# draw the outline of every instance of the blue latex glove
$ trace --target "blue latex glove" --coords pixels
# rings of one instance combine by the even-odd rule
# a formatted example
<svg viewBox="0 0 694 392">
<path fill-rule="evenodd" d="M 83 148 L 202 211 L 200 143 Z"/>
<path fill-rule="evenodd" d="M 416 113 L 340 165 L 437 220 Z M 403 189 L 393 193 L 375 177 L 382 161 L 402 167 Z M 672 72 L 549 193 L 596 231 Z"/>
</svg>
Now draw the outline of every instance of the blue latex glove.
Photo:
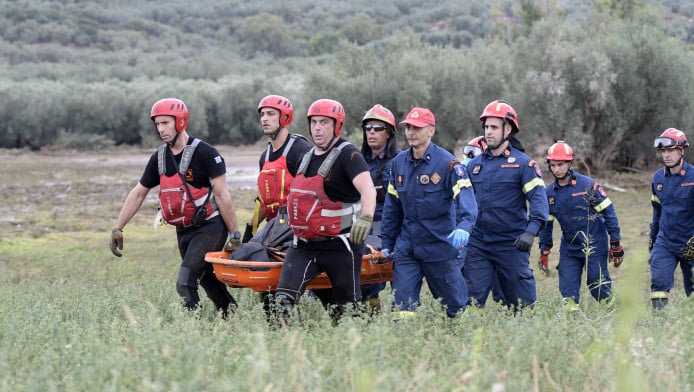
<svg viewBox="0 0 694 392">
<path fill-rule="evenodd" d="M 447 238 L 452 238 L 452 244 L 454 248 L 459 249 L 467 245 L 469 238 L 470 234 L 466 231 L 462 229 L 454 229 Z"/>
<path fill-rule="evenodd" d="M 386 256 L 384 260 L 381 261 L 381 263 L 387 263 L 394 259 L 394 254 L 391 253 L 389 249 L 385 248 L 387 249 L 381 249 L 381 251 L 380 252 Z"/>
</svg>

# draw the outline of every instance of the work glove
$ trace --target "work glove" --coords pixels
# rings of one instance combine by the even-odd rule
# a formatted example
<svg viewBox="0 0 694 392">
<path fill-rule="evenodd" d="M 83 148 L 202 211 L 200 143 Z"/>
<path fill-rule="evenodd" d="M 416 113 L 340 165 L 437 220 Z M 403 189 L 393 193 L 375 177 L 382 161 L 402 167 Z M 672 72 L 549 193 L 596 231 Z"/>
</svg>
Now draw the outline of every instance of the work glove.
<svg viewBox="0 0 694 392">
<path fill-rule="evenodd" d="M 388 263 L 394 259 L 394 254 L 391 253 L 389 249 L 385 248 L 387 249 L 382 249 L 381 252 L 383 254 L 386 256 L 384 260 L 381 261 L 382 264 Z"/>
<path fill-rule="evenodd" d="M 620 240 L 610 240 L 610 248 L 609 252 L 608 261 L 613 264 L 615 268 L 619 267 L 623 261 L 624 256 L 624 252 L 623 248 L 620 244 Z"/>
<path fill-rule="evenodd" d="M 684 260 L 690 261 L 694 260 L 694 236 L 692 236 L 687 242 L 684 246 L 683 251 L 683 256 L 682 256 Z"/>
<path fill-rule="evenodd" d="M 239 231 L 236 231 L 232 233 L 229 233 L 228 239 L 224 247 L 225 252 L 226 251 L 232 251 L 237 249 L 241 244 L 241 236 Z"/>
<path fill-rule="evenodd" d="M 538 266 L 541 272 L 545 277 L 549 277 L 551 274 L 551 272 L 549 268 L 549 259 L 548 257 L 551 252 L 551 248 L 544 248 L 546 249 L 542 249 L 538 263 Z"/>
<path fill-rule="evenodd" d="M 350 238 L 353 243 L 358 244 L 363 243 L 367 236 L 372 226 L 373 218 L 371 215 L 361 215 L 353 224 L 350 233 Z"/>
<path fill-rule="evenodd" d="M 111 235 L 110 248 L 113 254 L 118 257 L 122 257 L 123 241 L 123 234 L 122 229 L 114 228 L 112 231 Z"/>
<path fill-rule="evenodd" d="M 448 236 L 447 238 L 452 238 L 452 244 L 454 248 L 459 249 L 467 245 L 470 234 L 466 231 L 462 229 L 454 229 Z"/>
<path fill-rule="evenodd" d="M 522 234 L 515 240 L 514 245 L 517 249 L 524 252 L 528 251 L 531 247 L 533 243 L 535 235 L 530 232 L 526 231 Z"/>
</svg>

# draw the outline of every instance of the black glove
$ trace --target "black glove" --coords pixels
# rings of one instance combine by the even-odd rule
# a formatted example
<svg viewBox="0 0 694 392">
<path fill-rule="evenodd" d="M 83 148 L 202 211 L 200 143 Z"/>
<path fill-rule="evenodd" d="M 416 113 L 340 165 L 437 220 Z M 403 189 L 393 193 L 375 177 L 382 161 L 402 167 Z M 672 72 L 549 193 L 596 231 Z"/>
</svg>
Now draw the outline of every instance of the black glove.
<svg viewBox="0 0 694 392">
<path fill-rule="evenodd" d="M 113 254 L 118 257 L 122 257 L 123 241 L 123 233 L 121 229 L 115 228 L 112 230 L 111 237 L 110 248 Z"/>
<path fill-rule="evenodd" d="M 621 245 L 619 240 L 610 240 L 610 248 L 608 258 L 608 262 L 613 263 L 614 267 L 617 268 L 620 266 L 623 261 L 624 257 L 624 251 Z"/>
<path fill-rule="evenodd" d="M 652 251 L 655 241 L 653 238 L 649 238 L 648 248 L 649 254 Z"/>
<path fill-rule="evenodd" d="M 530 249 L 533 243 L 535 235 L 530 232 L 526 231 L 522 234 L 515 240 L 514 245 L 518 250 L 526 252 Z"/>
<path fill-rule="evenodd" d="M 246 243 L 250 241 L 252 239 L 253 235 L 252 231 L 253 229 L 252 225 L 249 223 L 247 223 L 244 231 L 242 239 L 242 243 Z"/>
</svg>

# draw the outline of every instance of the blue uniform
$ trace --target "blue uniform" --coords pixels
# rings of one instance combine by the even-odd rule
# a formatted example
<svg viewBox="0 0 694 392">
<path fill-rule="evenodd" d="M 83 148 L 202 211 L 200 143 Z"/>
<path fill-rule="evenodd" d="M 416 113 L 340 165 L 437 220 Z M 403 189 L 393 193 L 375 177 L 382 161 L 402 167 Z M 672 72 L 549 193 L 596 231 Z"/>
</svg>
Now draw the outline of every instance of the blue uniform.
<svg viewBox="0 0 694 392">
<path fill-rule="evenodd" d="M 385 202 L 381 235 L 383 248 L 391 249 L 395 256 L 392 286 L 394 291 L 395 304 L 405 311 L 413 311 L 420 300 L 422 277 L 426 277 L 429 288 L 435 298 L 441 298 L 449 317 L 454 317 L 464 309 L 468 300 L 465 282 L 460 272 L 463 263 L 459 250 L 453 247 L 449 234 L 456 228 L 470 232 L 477 216 L 477 208 L 470 182 L 462 166 L 451 153 L 434 144 L 430 143 L 422 159 L 414 159 L 411 149 L 400 152 L 393 160 L 388 189 Z"/>
<path fill-rule="evenodd" d="M 501 155 L 495 157 L 489 149 L 471 161 L 467 167 L 468 174 L 473 186 L 479 210 L 479 214 L 468 245 L 468 251 L 463 271 L 469 290 L 470 297 L 475 300 L 477 306 L 483 307 L 490 291 L 495 273 L 498 277 L 505 304 L 516 308 L 519 300 L 521 305 L 532 305 L 536 300 L 536 287 L 533 273 L 529 266 L 529 251 L 519 251 L 514 245 L 514 241 L 526 231 L 537 235 L 548 217 L 548 207 L 544 184 L 539 166 L 525 154 L 509 145 Z"/>
<path fill-rule="evenodd" d="M 652 197 L 653 217 L 650 226 L 650 237 L 654 244 L 651 254 L 650 270 L 651 274 L 651 299 L 667 299 L 667 294 L 674 285 L 674 271 L 679 263 L 682 271 L 685 292 L 688 297 L 692 294 L 693 284 L 692 268 L 694 267 L 694 260 L 685 260 L 683 256 L 684 247 L 688 240 L 694 236 L 694 166 L 683 160 L 683 166 L 678 173 L 671 174 L 667 168 L 660 169 L 654 173 L 652 184 Z"/>
<path fill-rule="evenodd" d="M 386 156 L 387 148 L 385 148 L 373 158 L 370 150 L 367 145 L 367 152 L 364 156 L 369 168 L 371 176 L 377 191 L 377 202 L 375 210 L 372 228 L 365 243 L 371 245 L 376 248 L 380 248 L 380 229 L 385 198 L 385 193 L 388 187 L 389 181 L 390 163 L 393 159 Z M 379 292 L 385 288 L 386 282 L 380 283 L 369 284 L 361 286 L 362 300 L 363 301 L 378 297 Z"/>
<path fill-rule="evenodd" d="M 621 240 L 619 224 L 615 209 L 603 188 L 591 178 L 572 171 L 569 183 L 562 187 L 556 180 L 546 188 L 546 192 L 550 215 L 547 223 L 540 233 L 539 249 L 550 249 L 553 245 L 552 233 L 554 220 L 559 222 L 562 232 L 559 263 L 557 267 L 559 274 L 559 291 L 564 298 L 572 298 L 574 303 L 578 303 L 582 272 L 587 260 L 587 284 L 591 294 L 598 301 L 611 297 L 612 282 L 609 275 L 607 259 L 609 248 L 609 240 Z M 585 252 L 587 246 L 591 248 L 587 257 Z"/>
</svg>

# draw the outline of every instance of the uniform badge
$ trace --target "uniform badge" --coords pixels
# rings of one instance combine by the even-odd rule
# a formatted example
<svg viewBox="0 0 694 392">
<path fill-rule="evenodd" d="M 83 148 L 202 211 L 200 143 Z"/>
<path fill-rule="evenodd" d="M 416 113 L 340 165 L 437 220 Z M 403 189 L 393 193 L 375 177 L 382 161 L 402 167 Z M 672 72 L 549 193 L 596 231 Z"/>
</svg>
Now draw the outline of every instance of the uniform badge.
<svg viewBox="0 0 694 392">
<path fill-rule="evenodd" d="M 656 185 L 656 190 L 658 191 L 662 191 L 663 187 L 663 185 L 664 184 L 660 183 Z"/>
<path fill-rule="evenodd" d="M 479 174 L 481 170 L 481 165 L 478 164 L 473 167 L 472 174 L 475 175 Z"/>
<path fill-rule="evenodd" d="M 456 163 L 453 167 L 455 172 L 458 177 L 463 177 L 463 169 L 462 164 Z"/>
<path fill-rule="evenodd" d="M 543 177 L 540 166 L 538 165 L 533 161 L 531 161 L 532 166 L 534 166 L 535 171 L 538 177 Z"/>
<path fill-rule="evenodd" d="M 554 205 L 556 202 L 555 198 L 556 197 L 552 196 L 548 198 L 548 204 L 550 205 Z"/>
<path fill-rule="evenodd" d="M 398 175 L 397 178 L 397 183 L 398 187 L 402 187 L 403 185 L 403 175 Z"/>
<path fill-rule="evenodd" d="M 431 180 L 434 185 L 438 184 L 441 180 L 441 176 L 437 173 L 435 173 L 431 176 Z"/>
<path fill-rule="evenodd" d="M 603 198 L 607 197 L 607 195 L 603 188 L 600 185 L 599 188 L 599 193 Z"/>
<path fill-rule="evenodd" d="M 516 160 L 516 158 L 514 157 L 509 157 L 507 160 L 508 163 L 514 163 Z"/>
<path fill-rule="evenodd" d="M 424 174 L 419 177 L 419 183 L 423 185 L 425 185 L 429 184 L 430 180 L 430 179 L 429 175 L 425 174 Z"/>
</svg>

